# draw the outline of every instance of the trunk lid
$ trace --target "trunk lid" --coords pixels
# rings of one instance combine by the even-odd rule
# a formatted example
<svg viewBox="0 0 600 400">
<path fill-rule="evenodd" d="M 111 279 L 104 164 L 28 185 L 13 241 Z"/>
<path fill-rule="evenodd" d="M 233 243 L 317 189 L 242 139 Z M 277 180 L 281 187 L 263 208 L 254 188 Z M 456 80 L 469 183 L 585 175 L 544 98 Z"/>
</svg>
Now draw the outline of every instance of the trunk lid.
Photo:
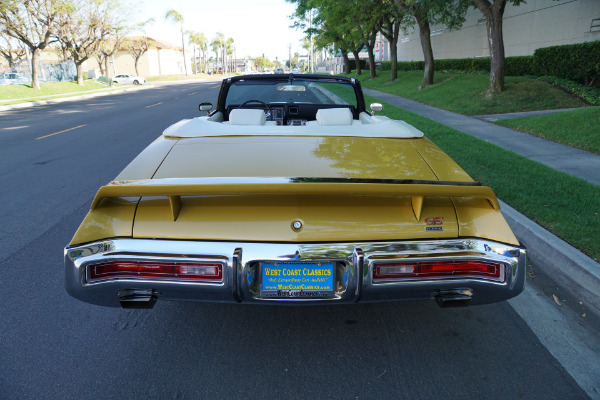
<svg viewBox="0 0 600 400">
<path fill-rule="evenodd" d="M 133 237 L 147 237 L 216 240 L 317 242 L 325 241 L 392 240 L 423 238 L 453 238 L 458 236 L 458 224 L 453 204 L 449 197 L 426 197 L 422 202 L 419 218 L 415 215 L 414 199 L 411 195 L 372 191 L 368 195 L 345 190 L 330 190 L 321 184 L 322 191 L 311 186 L 310 193 L 288 190 L 283 185 L 274 191 L 237 191 L 191 195 L 178 198 L 175 212 L 170 198 L 143 196 L 137 208 L 133 232 Z M 441 173 L 447 181 L 472 181 L 460 168 L 426 139 L 396 139 L 349 137 L 249 137 L 214 137 L 182 139 L 175 144 L 153 176 L 156 181 L 176 178 L 191 182 L 196 178 L 273 178 L 326 178 L 370 180 L 438 181 Z M 423 157 L 426 152 L 439 171 L 435 171 Z M 293 229 L 293 222 L 301 221 L 302 229 Z"/>
</svg>

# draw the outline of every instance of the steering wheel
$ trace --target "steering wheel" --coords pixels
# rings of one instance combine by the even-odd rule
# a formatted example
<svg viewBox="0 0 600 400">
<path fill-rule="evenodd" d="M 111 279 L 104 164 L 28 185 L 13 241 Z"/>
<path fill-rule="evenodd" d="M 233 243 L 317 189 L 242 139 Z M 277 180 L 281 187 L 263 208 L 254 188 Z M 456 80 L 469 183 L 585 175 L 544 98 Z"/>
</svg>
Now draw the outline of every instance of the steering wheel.
<svg viewBox="0 0 600 400">
<path fill-rule="evenodd" d="M 264 102 L 260 100 L 253 99 L 251 100 L 246 101 L 237 108 L 243 108 L 250 103 L 257 103 L 264 108 L 266 112 L 270 112 L 270 106 Z"/>
</svg>

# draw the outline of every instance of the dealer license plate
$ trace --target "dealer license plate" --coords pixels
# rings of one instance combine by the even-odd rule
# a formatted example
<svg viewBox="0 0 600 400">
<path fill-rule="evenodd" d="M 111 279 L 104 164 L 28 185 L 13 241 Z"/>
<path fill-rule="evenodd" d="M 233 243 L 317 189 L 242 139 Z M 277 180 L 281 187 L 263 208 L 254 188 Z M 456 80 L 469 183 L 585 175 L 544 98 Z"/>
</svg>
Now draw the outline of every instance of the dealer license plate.
<svg viewBox="0 0 600 400">
<path fill-rule="evenodd" d="M 272 263 L 266 262 L 261 264 L 261 273 L 260 296 L 266 298 L 292 298 L 296 299 L 317 298 L 326 298 L 334 296 L 335 266 L 334 262 L 326 263 L 298 263 L 290 262 Z"/>
</svg>

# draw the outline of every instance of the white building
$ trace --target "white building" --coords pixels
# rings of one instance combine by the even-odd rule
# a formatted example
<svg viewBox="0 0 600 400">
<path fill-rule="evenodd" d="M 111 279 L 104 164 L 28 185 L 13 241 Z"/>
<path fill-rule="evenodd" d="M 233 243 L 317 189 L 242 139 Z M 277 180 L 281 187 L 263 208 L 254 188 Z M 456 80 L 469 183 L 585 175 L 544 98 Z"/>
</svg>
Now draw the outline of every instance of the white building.
<svg viewBox="0 0 600 400">
<path fill-rule="evenodd" d="M 544 47 L 600 40 L 600 0 L 530 0 L 518 6 L 507 4 L 503 20 L 503 31 L 505 51 L 506 56 L 532 55 L 535 49 Z M 470 8 L 467 14 L 465 22 L 460 30 L 450 31 L 444 26 L 431 26 L 431 39 L 435 59 L 489 57 L 489 51 L 486 28 L 486 19 L 478 9 Z M 422 61 L 423 57 L 418 30 L 418 27 L 405 34 L 401 31 L 398 47 L 398 61 Z"/>
</svg>

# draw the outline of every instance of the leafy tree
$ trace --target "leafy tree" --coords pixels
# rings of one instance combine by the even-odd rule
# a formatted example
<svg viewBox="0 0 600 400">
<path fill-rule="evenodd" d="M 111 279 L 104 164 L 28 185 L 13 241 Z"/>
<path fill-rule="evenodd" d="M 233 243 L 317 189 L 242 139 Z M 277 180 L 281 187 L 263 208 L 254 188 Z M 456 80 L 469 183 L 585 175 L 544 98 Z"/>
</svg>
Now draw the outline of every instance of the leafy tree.
<svg viewBox="0 0 600 400">
<path fill-rule="evenodd" d="M 434 60 L 431 42 L 431 35 L 430 24 L 443 24 L 450 29 L 456 29 L 463 25 L 465 15 L 471 0 L 394 0 L 402 12 L 413 17 L 418 27 L 421 45 L 424 57 L 424 76 L 421 87 L 425 87 L 433 84 L 434 78 Z"/>
<path fill-rule="evenodd" d="M 186 59 L 185 52 L 185 34 L 184 27 L 183 22 L 184 24 L 184 19 L 181 13 L 174 9 L 170 9 L 165 15 L 165 20 L 180 24 L 181 35 L 182 39 L 183 61 L 185 73 L 186 77 L 188 75 Z"/>
<path fill-rule="evenodd" d="M 3 28 L 5 34 L 18 40 L 30 49 L 32 56 L 31 68 L 32 78 L 32 88 L 39 90 L 40 88 L 38 73 L 40 53 L 51 43 L 55 41 L 54 36 L 56 32 L 58 19 L 59 15 L 65 11 L 67 4 L 65 0 L 2 0 L 0 3 L 0 24 Z"/>
<path fill-rule="evenodd" d="M 256 67 L 261 69 L 262 70 L 266 69 L 267 68 L 272 68 L 275 64 L 275 63 L 264 57 L 260 56 L 255 59 L 254 63 Z"/>
<path fill-rule="evenodd" d="M 506 69 L 502 27 L 503 16 L 507 0 L 472 0 L 474 4 L 483 14 L 486 18 L 486 24 L 490 57 L 490 80 L 487 94 L 490 98 L 504 90 L 505 67 Z M 524 2 L 524 0 L 508 0 L 512 4 L 517 6 Z"/>
<path fill-rule="evenodd" d="M 388 40 L 390 46 L 391 74 L 390 81 L 397 79 L 397 72 L 398 52 L 397 48 L 399 36 L 400 28 L 403 22 L 405 15 L 400 10 L 395 3 L 391 3 L 387 2 L 386 4 L 389 8 L 388 12 L 382 17 L 380 33 Z"/>
</svg>

